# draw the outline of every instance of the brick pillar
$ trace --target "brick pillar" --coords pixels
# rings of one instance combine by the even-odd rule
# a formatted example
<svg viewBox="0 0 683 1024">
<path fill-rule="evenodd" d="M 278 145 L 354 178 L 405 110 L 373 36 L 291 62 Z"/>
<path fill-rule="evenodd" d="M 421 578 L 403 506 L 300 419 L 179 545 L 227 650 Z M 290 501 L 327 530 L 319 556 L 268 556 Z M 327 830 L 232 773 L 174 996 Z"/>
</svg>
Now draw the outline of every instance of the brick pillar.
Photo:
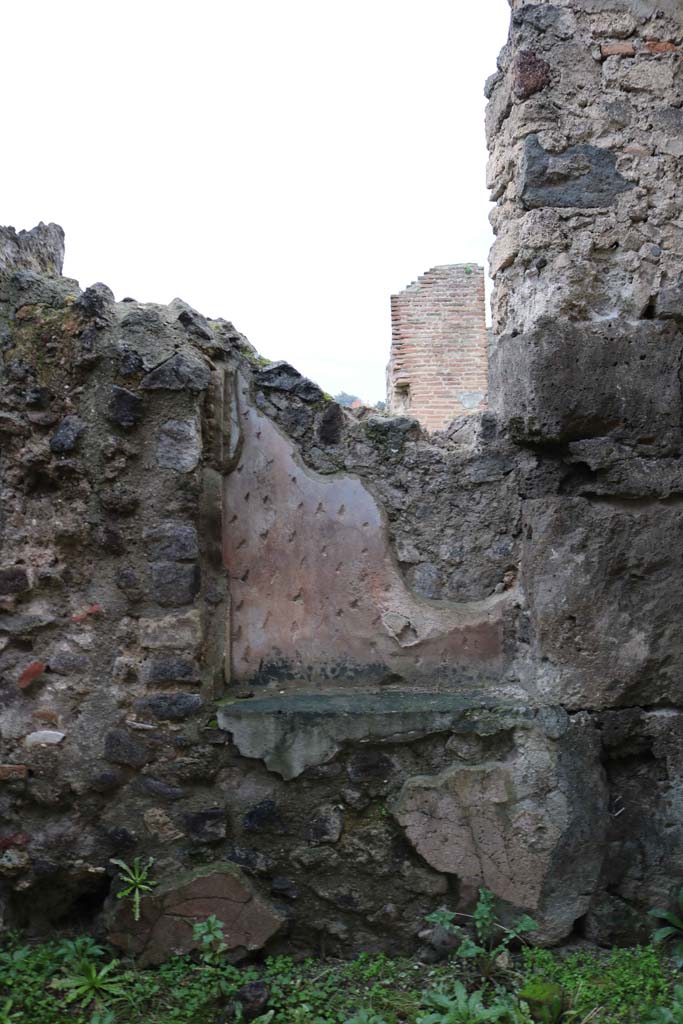
<svg viewBox="0 0 683 1024">
<path fill-rule="evenodd" d="M 427 430 L 443 430 L 454 417 L 485 408 L 488 378 L 484 270 L 474 264 L 434 267 L 400 293 L 391 297 L 392 333 L 391 355 L 387 369 L 387 406 L 390 413 L 396 414 L 404 412 L 417 418 Z"/>
</svg>

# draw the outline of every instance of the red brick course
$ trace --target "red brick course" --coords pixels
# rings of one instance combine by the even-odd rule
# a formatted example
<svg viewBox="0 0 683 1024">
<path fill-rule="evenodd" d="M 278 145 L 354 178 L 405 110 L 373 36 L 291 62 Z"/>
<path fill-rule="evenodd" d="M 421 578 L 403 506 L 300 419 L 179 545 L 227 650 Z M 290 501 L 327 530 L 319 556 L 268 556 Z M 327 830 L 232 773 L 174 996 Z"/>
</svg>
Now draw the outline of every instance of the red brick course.
<svg viewBox="0 0 683 1024">
<path fill-rule="evenodd" d="M 473 264 L 434 267 L 400 293 L 391 297 L 392 335 L 391 355 L 387 369 L 387 410 L 395 415 L 402 412 L 417 418 L 427 430 L 441 430 L 456 416 L 485 408 L 488 379 L 484 270 Z"/>
</svg>

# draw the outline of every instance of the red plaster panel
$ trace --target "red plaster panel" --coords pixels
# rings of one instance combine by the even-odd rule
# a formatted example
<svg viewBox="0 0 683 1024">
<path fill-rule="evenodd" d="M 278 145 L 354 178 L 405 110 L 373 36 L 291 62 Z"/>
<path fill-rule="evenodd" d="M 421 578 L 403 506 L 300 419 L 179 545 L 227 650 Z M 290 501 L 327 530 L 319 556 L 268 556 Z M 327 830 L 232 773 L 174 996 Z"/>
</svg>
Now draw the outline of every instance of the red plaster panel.
<svg viewBox="0 0 683 1024">
<path fill-rule="evenodd" d="M 322 684 L 337 688 L 344 685 L 409 682 L 429 686 L 459 687 L 464 678 L 490 677 L 500 672 L 502 651 L 502 610 L 509 597 L 500 594 L 481 602 L 467 604 L 421 599 L 408 589 L 393 558 L 381 510 L 360 479 L 349 475 L 321 476 L 304 467 L 295 455 L 291 441 L 267 418 L 247 404 L 247 390 L 243 384 L 238 390 L 243 445 L 241 461 L 224 483 L 225 520 L 224 561 L 231 579 L 232 610 L 231 633 L 232 678 L 236 681 L 270 683 L 279 688 Z"/>
</svg>

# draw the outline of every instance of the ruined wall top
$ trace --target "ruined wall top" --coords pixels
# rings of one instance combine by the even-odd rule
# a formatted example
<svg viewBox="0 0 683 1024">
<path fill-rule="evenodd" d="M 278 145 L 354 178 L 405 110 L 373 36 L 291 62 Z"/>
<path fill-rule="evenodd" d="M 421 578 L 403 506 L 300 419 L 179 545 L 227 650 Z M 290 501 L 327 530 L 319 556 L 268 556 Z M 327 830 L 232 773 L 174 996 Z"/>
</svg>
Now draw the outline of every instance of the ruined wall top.
<svg viewBox="0 0 683 1024">
<path fill-rule="evenodd" d="M 64 255 L 64 232 L 59 225 L 52 223 L 47 225 L 42 222 L 30 230 L 22 230 L 18 232 L 12 227 L 0 227 L 0 273 L 27 271 L 52 275 L 59 275 L 62 271 Z"/>
<path fill-rule="evenodd" d="M 550 6 L 570 8 L 575 11 L 590 13 L 599 13 L 617 14 L 625 12 L 646 20 L 653 16 L 657 16 L 657 12 L 676 19 L 683 20 L 683 15 L 678 0 L 661 0 L 657 4 L 650 0 L 557 0 L 551 5 L 545 0 L 536 0 L 536 3 L 530 3 L 526 0 L 508 0 L 513 11 L 534 6 L 541 8 Z"/>
<path fill-rule="evenodd" d="M 494 281 L 493 321 L 496 332 L 529 330 L 544 317 L 600 321 L 622 316 L 634 320 L 650 317 L 667 303 L 666 290 L 676 285 L 681 269 L 681 156 L 683 152 L 683 48 L 683 15 L 675 0 L 665 4 L 585 0 L 527 5 L 515 2 L 509 39 L 499 58 L 499 71 L 488 81 L 487 131 L 491 155 L 487 179 L 497 205 L 491 217 L 497 238 L 490 258 Z"/>
</svg>

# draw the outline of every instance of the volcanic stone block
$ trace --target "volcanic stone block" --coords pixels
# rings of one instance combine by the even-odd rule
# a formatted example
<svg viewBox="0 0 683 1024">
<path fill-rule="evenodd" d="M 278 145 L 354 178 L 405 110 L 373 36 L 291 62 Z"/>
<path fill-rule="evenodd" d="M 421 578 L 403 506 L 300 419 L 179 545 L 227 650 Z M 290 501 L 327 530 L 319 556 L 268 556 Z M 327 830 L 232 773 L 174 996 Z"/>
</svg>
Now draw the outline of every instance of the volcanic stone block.
<svg viewBox="0 0 683 1024">
<path fill-rule="evenodd" d="M 151 659 L 145 666 L 144 673 L 145 682 L 149 685 L 155 684 L 160 685 L 175 683 L 195 683 L 199 681 L 199 670 L 196 662 L 177 656 L 169 655 Z"/>
<path fill-rule="evenodd" d="M 187 953 L 198 947 L 192 933 L 194 924 L 214 914 L 224 926 L 223 938 L 228 948 L 227 958 L 234 962 L 263 947 L 278 931 L 284 923 L 284 917 L 258 894 L 238 867 L 229 863 L 217 863 L 188 872 L 162 883 L 152 895 L 143 897 L 139 922 L 134 921 L 131 903 L 118 901 L 109 912 L 108 940 L 129 955 L 135 956 L 141 966 L 163 963 L 176 953 Z"/>
<path fill-rule="evenodd" d="M 634 188 L 635 184 L 624 178 L 616 169 L 616 157 L 614 153 L 588 144 L 582 144 L 568 148 L 558 155 L 544 151 L 535 133 L 526 137 L 521 169 L 520 196 L 526 209 L 545 207 L 576 208 L 599 208 L 613 205 L 619 194 Z M 535 78 L 540 81 L 538 73 Z"/>
<path fill-rule="evenodd" d="M 159 605 L 165 607 L 180 607 L 192 603 L 199 590 L 199 569 L 197 565 L 165 561 L 154 563 L 151 570 L 153 596 Z"/>
<path fill-rule="evenodd" d="M 517 441 L 532 443 L 563 442 L 609 435 L 631 444 L 648 439 L 661 447 L 680 447 L 683 410 L 678 372 L 683 352 L 683 333 L 671 322 L 642 321 L 636 324 L 620 320 L 582 324 L 565 321 L 543 321 L 537 329 L 517 336 L 505 335 L 498 340 L 491 371 L 500 397 L 500 414 Z"/>
<path fill-rule="evenodd" d="M 131 767 L 140 768 L 144 766 L 151 757 L 146 744 L 135 738 L 123 729 L 115 729 L 107 733 L 105 737 L 104 756 L 106 760 L 113 763 L 126 765 Z"/>
<path fill-rule="evenodd" d="M 185 389 L 195 393 L 199 393 L 207 388 L 210 380 L 210 371 L 205 362 L 186 353 L 176 353 L 145 376 L 142 382 L 142 388 L 146 390 L 167 390 L 176 391 Z"/>
<path fill-rule="evenodd" d="M 661 502 L 595 501 L 566 497 L 529 500 L 525 510 L 522 580 L 529 606 L 536 653 L 542 668 L 537 681 L 545 699 L 560 701 L 566 706 L 592 708 L 683 703 L 683 635 L 679 627 L 683 609 L 680 580 L 683 569 L 683 507 Z"/>
<path fill-rule="evenodd" d="M 198 545 L 197 532 L 193 524 L 169 521 L 144 531 L 143 537 L 149 546 L 148 551 L 150 559 L 157 561 L 194 561 L 198 556 Z"/>
<path fill-rule="evenodd" d="M 305 401 L 320 401 L 323 397 L 323 393 L 319 386 L 303 377 L 301 373 L 285 361 L 277 361 L 257 371 L 254 378 L 259 387 L 277 390 L 295 395 Z"/>
<path fill-rule="evenodd" d="M 159 435 L 156 454 L 157 464 L 161 467 L 175 470 L 181 472 L 188 472 L 195 468 L 199 461 L 201 448 L 198 427 L 195 420 L 168 420 L 162 425 Z"/>
<path fill-rule="evenodd" d="M 600 760 L 599 733 L 586 714 L 567 722 L 563 735 L 555 740 L 534 724 L 514 730 L 514 751 L 503 760 L 485 760 L 479 764 L 455 765 L 434 776 L 420 776 L 407 780 L 392 812 L 417 852 L 434 870 L 458 877 L 463 906 L 474 904 L 480 885 L 488 888 L 515 912 L 526 911 L 540 924 L 535 939 L 550 945 L 568 936 L 577 918 L 585 914 L 600 873 L 607 818 L 607 788 Z"/>
<path fill-rule="evenodd" d="M 135 703 L 136 711 L 150 714 L 157 718 L 172 721 L 181 721 L 200 710 L 202 706 L 202 700 L 198 693 L 162 693 L 160 694 L 152 694 L 139 699 Z"/>
<path fill-rule="evenodd" d="M 22 593 L 30 589 L 30 582 L 26 568 L 23 566 L 17 565 L 0 569 L 0 595 L 12 595 Z"/>
<path fill-rule="evenodd" d="M 112 386 L 108 414 L 111 421 L 125 429 L 129 429 L 135 426 L 141 419 L 143 415 L 143 401 L 139 396 L 127 389 L 117 386 Z"/>
<path fill-rule="evenodd" d="M 69 415 L 62 419 L 50 440 L 50 448 L 53 453 L 60 454 L 64 454 L 73 451 L 77 444 L 79 439 L 86 429 L 86 423 L 76 415 Z"/>
</svg>

